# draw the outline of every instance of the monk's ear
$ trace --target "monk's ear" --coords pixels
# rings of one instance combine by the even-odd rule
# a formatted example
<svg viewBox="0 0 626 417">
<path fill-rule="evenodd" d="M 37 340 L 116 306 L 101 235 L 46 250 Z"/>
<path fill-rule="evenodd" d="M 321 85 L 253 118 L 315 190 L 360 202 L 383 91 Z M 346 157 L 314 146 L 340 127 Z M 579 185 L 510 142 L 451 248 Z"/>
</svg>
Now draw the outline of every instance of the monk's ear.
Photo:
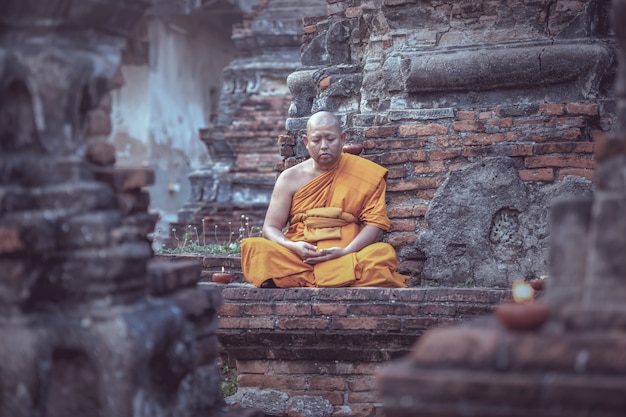
<svg viewBox="0 0 626 417">
<path fill-rule="evenodd" d="M 341 133 L 341 140 L 344 141 L 345 141 L 347 136 L 347 131 L 346 133 L 345 131 Z"/>
<path fill-rule="evenodd" d="M 308 137 L 305 135 L 303 135 L 302 138 L 303 144 L 306 146 L 304 147 L 308 146 Z"/>
</svg>

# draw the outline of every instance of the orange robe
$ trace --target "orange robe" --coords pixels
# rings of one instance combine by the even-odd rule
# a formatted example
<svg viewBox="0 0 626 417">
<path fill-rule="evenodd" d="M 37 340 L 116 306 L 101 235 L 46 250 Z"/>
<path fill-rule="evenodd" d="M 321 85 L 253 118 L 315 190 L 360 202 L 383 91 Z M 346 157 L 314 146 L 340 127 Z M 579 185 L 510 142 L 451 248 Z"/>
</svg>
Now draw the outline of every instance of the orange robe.
<svg viewBox="0 0 626 417">
<path fill-rule="evenodd" d="M 390 221 L 387 215 L 385 199 L 387 170 L 379 165 L 361 157 L 344 153 L 336 167 L 315 178 L 295 193 L 292 202 L 287 229 L 285 235 L 293 241 L 306 241 L 320 248 L 345 247 L 352 241 L 366 224 L 375 226 L 385 231 L 389 231 Z M 410 277 L 396 273 L 397 260 L 395 251 L 391 245 L 383 242 L 374 243 L 357 252 L 345 255 L 339 258 L 313 265 L 304 263 L 298 255 L 281 245 L 264 238 L 247 238 L 242 241 L 241 265 L 245 279 L 258 287 L 267 279 L 273 279 L 278 287 L 323 287 L 362 286 L 379 287 L 406 287 L 405 281 Z"/>
</svg>

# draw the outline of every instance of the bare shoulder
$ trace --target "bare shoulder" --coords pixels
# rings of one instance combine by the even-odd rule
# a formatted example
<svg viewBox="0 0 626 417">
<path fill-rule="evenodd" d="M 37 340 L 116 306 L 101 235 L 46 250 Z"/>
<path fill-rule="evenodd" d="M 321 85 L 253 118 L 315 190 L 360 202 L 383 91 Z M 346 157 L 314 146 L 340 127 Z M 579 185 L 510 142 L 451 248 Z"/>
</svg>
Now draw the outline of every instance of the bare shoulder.
<svg viewBox="0 0 626 417">
<path fill-rule="evenodd" d="M 279 176 L 276 183 L 276 187 L 292 193 L 296 191 L 312 179 L 310 173 L 309 160 L 308 160 L 284 170 Z"/>
</svg>

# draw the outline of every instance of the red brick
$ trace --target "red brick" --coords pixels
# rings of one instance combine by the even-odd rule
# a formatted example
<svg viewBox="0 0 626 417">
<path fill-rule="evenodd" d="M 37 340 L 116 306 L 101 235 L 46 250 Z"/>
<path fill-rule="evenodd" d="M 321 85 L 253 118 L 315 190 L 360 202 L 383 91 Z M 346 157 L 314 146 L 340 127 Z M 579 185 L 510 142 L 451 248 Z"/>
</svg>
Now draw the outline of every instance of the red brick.
<svg viewBox="0 0 626 417">
<path fill-rule="evenodd" d="M 475 112 L 473 111 L 459 111 L 456 113 L 456 117 L 460 120 L 474 120 L 475 118 Z"/>
<path fill-rule="evenodd" d="M 427 144 L 427 139 L 405 139 L 399 140 L 369 140 L 364 142 L 364 149 L 400 149 L 405 150 L 418 148 L 422 148 Z"/>
<path fill-rule="evenodd" d="M 489 119 L 493 117 L 493 112 L 491 111 L 482 111 L 478 113 L 478 119 L 482 120 L 487 119 Z"/>
<path fill-rule="evenodd" d="M 543 169 L 519 170 L 518 172 L 521 180 L 525 181 L 554 182 L 554 170 L 551 168 L 541 168 Z"/>
<path fill-rule="evenodd" d="M 391 182 L 388 185 L 388 191 L 398 191 L 419 190 L 437 188 L 446 180 L 442 177 L 427 177 L 425 178 L 419 178 L 409 179 Z"/>
<path fill-rule="evenodd" d="M 237 385 L 240 387 L 253 387 L 263 389 L 269 388 L 274 389 L 278 387 L 288 387 L 291 389 L 306 389 L 306 385 L 307 381 L 300 376 L 275 375 L 259 374 L 240 374 L 237 378 Z"/>
<path fill-rule="evenodd" d="M 387 213 L 390 218 L 399 218 L 418 217 L 422 216 L 426 213 L 428 206 L 426 205 L 402 205 L 404 206 L 387 207 Z"/>
<path fill-rule="evenodd" d="M 348 403 L 355 403 L 359 404 L 366 403 L 375 403 L 380 400 L 378 391 L 372 390 L 374 391 L 350 392 L 348 394 Z"/>
<path fill-rule="evenodd" d="M 429 174 L 444 173 L 448 171 L 442 161 L 434 161 L 436 162 L 422 163 L 416 163 L 414 168 L 414 172 L 418 175 Z"/>
<path fill-rule="evenodd" d="M 535 147 L 535 151 L 537 155 L 553 153 L 593 153 L 593 142 L 547 142 L 545 143 L 537 144 Z"/>
<path fill-rule="evenodd" d="M 348 381 L 348 389 L 352 392 L 371 391 L 377 389 L 376 383 L 376 379 L 368 376 L 364 377 L 360 377 L 354 378 Z"/>
<path fill-rule="evenodd" d="M 380 159 L 382 164 L 396 164 L 403 163 L 409 161 L 426 161 L 426 151 L 422 150 L 418 151 L 405 151 L 386 153 L 381 155 Z"/>
<path fill-rule="evenodd" d="M 592 116 L 598 116 L 598 104 L 588 104 L 572 103 L 568 103 L 566 106 L 568 113 L 581 114 Z"/>
<path fill-rule="evenodd" d="M 501 133 L 496 133 L 494 134 L 472 134 L 468 135 L 463 138 L 463 145 L 483 145 L 501 142 L 505 141 L 505 136 Z"/>
<path fill-rule="evenodd" d="M 421 190 L 417 192 L 416 191 L 415 197 L 419 199 L 428 200 L 432 200 L 434 197 L 435 192 L 436 194 L 436 189 L 428 189 L 424 190 Z"/>
<path fill-rule="evenodd" d="M 303 29 L 304 33 L 307 34 L 315 33 L 317 30 L 317 26 L 315 25 L 306 25 L 308 26 L 304 26 Z"/>
<path fill-rule="evenodd" d="M 347 313 L 347 307 L 345 304 L 327 303 L 321 303 L 317 304 L 312 304 L 312 315 L 326 315 L 336 317 L 341 316 L 345 316 Z"/>
<path fill-rule="evenodd" d="M 434 149 L 429 152 L 430 157 L 431 162 L 432 161 L 453 159 L 462 155 L 463 148 L 451 148 L 447 149 Z"/>
<path fill-rule="evenodd" d="M 501 128 L 511 128 L 513 125 L 513 119 L 509 117 L 510 118 L 494 119 L 490 119 L 486 121 L 487 125 L 494 126 Z"/>
<path fill-rule="evenodd" d="M 309 380 L 309 385 L 310 389 L 319 390 L 334 391 L 341 390 L 345 390 L 346 382 L 346 378 L 340 377 L 334 377 L 326 375 L 321 376 L 319 375 L 313 375 L 308 378 Z"/>
<path fill-rule="evenodd" d="M 545 103 L 539 105 L 539 109 L 542 114 L 549 115 L 563 115 L 565 112 L 563 104 L 551 104 Z"/>
<path fill-rule="evenodd" d="M 394 304 L 386 303 L 388 304 L 376 303 L 369 303 L 365 304 L 355 304 L 349 306 L 349 315 L 366 316 L 387 316 L 391 315 L 396 316 L 415 316 L 420 311 L 421 306 L 417 304 L 400 304 L 396 303 Z"/>
<path fill-rule="evenodd" d="M 410 246 L 415 244 L 417 240 L 417 235 L 413 232 L 409 233 L 395 233 L 390 235 L 388 239 L 389 244 L 395 247 L 406 246 Z"/>
<path fill-rule="evenodd" d="M 405 178 L 406 176 L 406 172 L 407 172 L 406 168 L 403 164 L 402 166 L 388 166 L 387 168 L 389 172 L 388 177 L 389 179 L 396 178 Z"/>
<path fill-rule="evenodd" d="M 560 156 L 548 155 L 546 156 L 542 156 L 530 157 L 525 159 L 525 166 L 529 168 L 558 167 L 585 168 L 595 168 L 595 161 L 592 159 L 582 157 L 574 155 L 566 155 Z"/>
<path fill-rule="evenodd" d="M 402 329 L 406 331 L 409 330 L 427 330 L 431 328 L 437 327 L 439 323 L 439 319 L 435 317 L 426 317 L 408 318 L 402 318 Z"/>
<path fill-rule="evenodd" d="M 459 136 L 451 135 L 445 135 L 434 140 L 434 145 L 439 148 L 440 147 L 449 147 L 462 146 L 463 144 L 463 138 Z"/>
<path fill-rule="evenodd" d="M 253 328 L 259 328 L 270 329 L 274 328 L 274 318 L 260 318 L 238 317 L 223 317 L 220 319 L 220 323 L 219 327 L 222 329 L 230 329 Z"/>
<path fill-rule="evenodd" d="M 402 220 L 394 219 L 391 222 L 391 226 L 390 230 L 391 232 L 402 231 L 415 231 L 416 227 L 416 220 L 406 219 Z"/>
<path fill-rule="evenodd" d="M 400 319 L 386 318 L 359 317 L 357 318 L 336 318 L 332 320 L 332 329 L 349 330 L 383 330 L 387 331 L 392 330 L 400 330 Z"/>
<path fill-rule="evenodd" d="M 558 175 L 559 181 L 570 175 L 578 176 L 586 178 L 592 181 L 594 180 L 594 170 L 590 169 L 578 169 L 569 168 L 565 169 L 561 169 Z"/>
<path fill-rule="evenodd" d="M 280 318 L 278 324 L 278 329 L 327 329 L 329 326 L 329 319 L 319 318 Z"/>
<path fill-rule="evenodd" d="M 453 122 L 453 129 L 460 132 L 483 132 L 485 128 L 485 125 L 484 121 L 464 120 L 460 120 L 462 121 L 457 121 Z"/>
<path fill-rule="evenodd" d="M 269 362 L 265 360 L 253 360 L 249 361 L 243 360 L 237 360 L 235 365 L 238 373 L 243 374 L 266 374 L 269 369 Z"/>
<path fill-rule="evenodd" d="M 443 135 L 448 133 L 449 129 L 445 126 L 440 124 L 431 123 L 429 124 L 423 124 L 401 125 L 399 128 L 399 135 L 403 137 L 412 136 L 422 136 Z"/>
<path fill-rule="evenodd" d="M 397 126 L 376 126 L 366 129 L 365 136 L 369 138 L 374 137 L 386 137 L 395 136 L 397 133 Z"/>
</svg>

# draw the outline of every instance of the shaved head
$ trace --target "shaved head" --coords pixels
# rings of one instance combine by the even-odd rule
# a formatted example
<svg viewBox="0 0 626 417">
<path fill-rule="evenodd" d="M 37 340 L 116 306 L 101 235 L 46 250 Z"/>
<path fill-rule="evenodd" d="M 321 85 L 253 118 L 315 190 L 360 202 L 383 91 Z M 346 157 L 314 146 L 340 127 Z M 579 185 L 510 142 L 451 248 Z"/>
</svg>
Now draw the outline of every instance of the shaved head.
<svg viewBox="0 0 626 417">
<path fill-rule="evenodd" d="M 341 124 L 339 118 L 334 114 L 330 112 L 326 111 L 319 111 L 310 117 L 307 123 L 307 133 L 310 133 L 312 129 L 322 126 L 335 126 L 338 131 L 342 130 L 341 129 Z"/>
</svg>

